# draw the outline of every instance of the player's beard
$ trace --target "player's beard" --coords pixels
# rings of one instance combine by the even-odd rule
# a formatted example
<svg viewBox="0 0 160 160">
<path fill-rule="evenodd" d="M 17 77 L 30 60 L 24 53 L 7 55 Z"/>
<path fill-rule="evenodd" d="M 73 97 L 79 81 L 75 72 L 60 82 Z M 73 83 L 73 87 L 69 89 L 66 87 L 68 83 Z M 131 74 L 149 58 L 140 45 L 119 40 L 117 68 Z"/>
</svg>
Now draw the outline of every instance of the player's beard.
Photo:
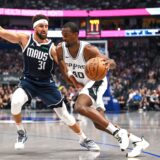
<svg viewBox="0 0 160 160">
<path fill-rule="evenodd" d="M 65 45 L 68 49 L 71 45 L 69 43 L 66 43 Z"/>
<path fill-rule="evenodd" d="M 72 47 L 76 44 L 74 43 L 69 43 L 67 41 L 65 45 L 67 48 Z"/>
<path fill-rule="evenodd" d="M 39 39 L 44 40 L 47 38 L 47 34 L 43 34 L 36 32 L 37 35 Z"/>
</svg>

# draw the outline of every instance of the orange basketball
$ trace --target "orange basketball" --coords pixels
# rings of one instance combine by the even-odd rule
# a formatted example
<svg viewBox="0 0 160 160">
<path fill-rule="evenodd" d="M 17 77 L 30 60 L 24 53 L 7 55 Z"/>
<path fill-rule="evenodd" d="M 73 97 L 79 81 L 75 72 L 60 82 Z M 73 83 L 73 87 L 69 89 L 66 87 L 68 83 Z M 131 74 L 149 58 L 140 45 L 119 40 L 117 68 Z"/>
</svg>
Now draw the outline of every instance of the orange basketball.
<svg viewBox="0 0 160 160">
<path fill-rule="evenodd" d="M 102 80 L 106 75 L 107 74 L 107 70 L 106 66 L 103 61 L 103 58 L 99 57 L 94 57 L 96 58 L 93 58 L 87 61 L 85 68 L 85 73 L 87 77 L 91 80 L 96 81 Z"/>
</svg>

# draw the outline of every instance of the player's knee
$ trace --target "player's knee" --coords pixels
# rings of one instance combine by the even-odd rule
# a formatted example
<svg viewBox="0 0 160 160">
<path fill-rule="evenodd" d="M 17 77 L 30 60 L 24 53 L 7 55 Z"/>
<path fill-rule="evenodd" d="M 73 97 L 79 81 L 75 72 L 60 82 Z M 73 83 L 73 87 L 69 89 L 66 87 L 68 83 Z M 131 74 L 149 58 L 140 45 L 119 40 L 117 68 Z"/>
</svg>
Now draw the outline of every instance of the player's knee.
<svg viewBox="0 0 160 160">
<path fill-rule="evenodd" d="M 64 123 L 69 126 L 73 126 L 76 122 L 73 116 L 68 114 L 63 114 L 62 117 L 61 117 Z"/>
<path fill-rule="evenodd" d="M 28 101 L 28 97 L 26 93 L 22 88 L 18 88 L 13 94 L 11 100 L 11 113 L 14 115 L 16 115 L 20 113 L 23 105 Z"/>
<path fill-rule="evenodd" d="M 69 114 L 64 103 L 63 102 L 63 107 L 57 108 L 54 109 L 57 114 L 65 124 L 69 126 L 73 126 L 76 122 L 73 116 Z"/>
<path fill-rule="evenodd" d="M 11 103 L 11 113 L 14 115 L 16 115 L 20 113 L 23 105 L 19 100 L 12 100 Z"/>
<path fill-rule="evenodd" d="M 76 112 L 81 113 L 79 114 L 83 114 L 87 111 L 86 110 L 85 106 L 84 106 L 81 104 L 77 102 L 75 104 L 75 108 L 74 108 Z"/>
</svg>

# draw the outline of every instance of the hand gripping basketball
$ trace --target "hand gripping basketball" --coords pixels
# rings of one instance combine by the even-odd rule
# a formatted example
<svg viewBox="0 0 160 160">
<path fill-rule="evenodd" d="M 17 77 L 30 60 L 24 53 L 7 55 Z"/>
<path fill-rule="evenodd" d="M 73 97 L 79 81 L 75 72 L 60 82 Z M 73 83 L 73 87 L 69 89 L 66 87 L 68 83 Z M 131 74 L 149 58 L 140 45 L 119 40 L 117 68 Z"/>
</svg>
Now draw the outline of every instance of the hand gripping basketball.
<svg viewBox="0 0 160 160">
<path fill-rule="evenodd" d="M 106 75 L 108 70 L 109 70 L 110 64 L 107 64 L 107 60 L 103 59 L 105 58 L 100 57 L 97 57 L 93 58 L 87 61 L 85 68 L 85 73 L 87 77 L 91 80 L 96 81 L 102 80 Z"/>
</svg>

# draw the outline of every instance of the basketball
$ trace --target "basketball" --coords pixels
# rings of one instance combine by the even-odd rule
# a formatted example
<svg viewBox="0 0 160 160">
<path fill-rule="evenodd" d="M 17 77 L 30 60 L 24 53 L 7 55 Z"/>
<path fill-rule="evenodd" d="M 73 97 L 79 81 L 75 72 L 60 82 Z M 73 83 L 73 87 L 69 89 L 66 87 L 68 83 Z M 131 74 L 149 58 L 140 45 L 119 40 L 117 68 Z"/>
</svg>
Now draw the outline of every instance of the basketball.
<svg viewBox="0 0 160 160">
<path fill-rule="evenodd" d="M 106 66 L 103 61 L 103 58 L 99 57 L 94 57 L 96 58 L 93 58 L 87 61 L 85 68 L 85 73 L 87 77 L 91 80 L 96 81 L 102 80 L 106 75 L 107 74 L 107 70 Z"/>
</svg>

